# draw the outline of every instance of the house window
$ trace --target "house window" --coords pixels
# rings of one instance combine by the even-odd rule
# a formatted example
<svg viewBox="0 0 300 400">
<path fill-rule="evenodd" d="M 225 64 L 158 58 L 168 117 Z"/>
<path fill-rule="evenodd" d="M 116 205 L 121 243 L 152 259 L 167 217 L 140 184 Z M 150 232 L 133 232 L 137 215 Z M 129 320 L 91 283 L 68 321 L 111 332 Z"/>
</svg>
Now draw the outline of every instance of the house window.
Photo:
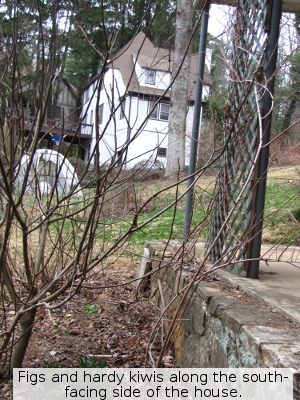
<svg viewBox="0 0 300 400">
<path fill-rule="evenodd" d="M 153 101 L 149 101 L 148 109 L 148 113 L 150 116 L 150 118 L 154 119 L 158 119 L 159 111 L 158 113 L 159 105 L 159 104 L 154 107 L 154 103 L 155 104 Z"/>
<path fill-rule="evenodd" d="M 123 119 L 124 119 L 125 115 L 125 108 L 126 100 L 125 98 L 121 101 L 120 108 L 120 120 Z"/>
<path fill-rule="evenodd" d="M 99 105 L 98 118 L 99 116 L 99 124 L 102 124 L 103 122 L 103 111 L 104 105 L 103 103 Z"/>
<path fill-rule="evenodd" d="M 169 104 L 162 104 L 164 103 L 160 104 L 160 112 L 159 116 L 160 115 L 159 119 L 167 121 L 169 120 Z"/>
<path fill-rule="evenodd" d="M 90 125 L 93 125 L 93 110 L 91 110 L 90 119 Z"/>
<path fill-rule="evenodd" d="M 155 85 L 155 82 L 156 74 L 154 70 L 147 70 L 146 74 L 145 81 L 146 84 Z"/>
<path fill-rule="evenodd" d="M 150 118 L 152 119 L 156 119 L 166 121 L 170 120 L 169 119 L 169 109 L 170 105 L 165 103 L 160 103 L 158 104 L 154 107 L 155 102 L 151 101 L 149 101 L 148 112 L 150 114 Z"/>
<path fill-rule="evenodd" d="M 157 152 L 157 157 L 166 157 L 167 149 L 162 147 L 158 147 Z"/>
</svg>

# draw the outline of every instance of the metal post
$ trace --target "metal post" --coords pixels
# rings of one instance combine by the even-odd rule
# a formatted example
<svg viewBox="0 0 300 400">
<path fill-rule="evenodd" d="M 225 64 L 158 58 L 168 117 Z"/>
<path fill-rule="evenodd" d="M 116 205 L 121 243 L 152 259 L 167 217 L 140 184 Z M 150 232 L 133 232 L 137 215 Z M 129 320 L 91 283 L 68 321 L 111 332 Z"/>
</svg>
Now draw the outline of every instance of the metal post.
<svg viewBox="0 0 300 400">
<path fill-rule="evenodd" d="M 185 241 L 189 237 L 192 217 L 193 203 L 193 192 L 194 174 L 196 169 L 197 155 L 199 131 L 201 111 L 202 96 L 204 80 L 205 59 L 206 51 L 207 33 L 209 14 L 210 0 L 207 0 L 202 12 L 200 36 L 199 51 L 197 75 L 195 93 L 195 97 L 193 121 L 191 145 L 190 153 L 189 168 L 188 174 L 189 174 L 187 185 L 188 190 L 186 199 L 183 237 Z"/>
<path fill-rule="evenodd" d="M 263 220 L 267 175 L 269 152 L 269 147 L 272 112 L 270 112 L 272 105 L 272 99 L 269 93 L 274 94 L 274 86 L 275 78 L 272 77 L 276 69 L 277 54 L 282 5 L 282 0 L 273 0 L 272 3 L 269 35 L 264 62 L 266 79 L 268 83 L 267 85 L 269 92 L 267 90 L 265 93 L 262 100 L 262 121 L 263 137 L 262 141 L 263 147 L 260 154 L 259 160 L 256 197 L 255 202 L 255 209 L 253 235 L 253 239 L 251 243 L 250 260 L 251 258 L 247 272 L 247 277 L 255 279 L 259 278 L 259 262 L 261 250 Z"/>
</svg>

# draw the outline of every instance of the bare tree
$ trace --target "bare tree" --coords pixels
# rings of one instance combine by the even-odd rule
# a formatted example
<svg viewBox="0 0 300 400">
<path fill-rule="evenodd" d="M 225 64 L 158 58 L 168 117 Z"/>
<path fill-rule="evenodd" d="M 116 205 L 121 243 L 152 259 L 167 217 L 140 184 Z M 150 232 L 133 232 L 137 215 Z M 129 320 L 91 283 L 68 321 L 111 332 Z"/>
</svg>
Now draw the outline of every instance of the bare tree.
<svg viewBox="0 0 300 400">
<path fill-rule="evenodd" d="M 0 170 L 1 206 L 0 238 L 1 330 L 0 358 L 3 368 L 21 367 L 31 335 L 38 310 L 52 310 L 65 304 L 77 293 L 93 271 L 112 255 L 119 255 L 129 250 L 129 239 L 169 209 L 175 210 L 169 228 L 168 244 L 172 237 L 177 208 L 186 192 L 179 189 L 185 178 L 166 185 L 146 199 L 142 198 L 139 182 L 147 177 L 151 166 L 151 157 L 143 165 L 131 170 L 126 168 L 130 145 L 140 136 L 149 116 L 132 132 L 133 123 L 129 114 L 125 114 L 126 140 L 117 144 L 117 131 L 113 129 L 112 157 L 106 165 L 100 165 L 101 152 L 107 144 L 105 134 L 110 123 L 114 125 L 122 109 L 123 99 L 118 93 L 119 87 L 110 87 L 117 95 L 113 98 L 103 85 L 103 78 L 111 57 L 115 35 L 106 38 L 106 52 L 98 53 L 103 66 L 98 75 L 92 96 L 97 99 L 97 111 L 100 105 L 100 91 L 109 98 L 110 111 L 106 125 L 101 126 L 97 112 L 95 127 L 95 143 L 90 150 L 83 166 L 78 158 L 75 167 L 82 165 L 83 169 L 77 180 L 75 175 L 62 183 L 63 172 L 69 167 L 67 160 L 71 147 L 67 148 L 64 156 L 49 152 L 56 157 L 57 162 L 53 162 L 38 152 L 42 140 L 60 126 L 62 136 L 67 133 L 66 116 L 57 122 L 57 126 L 45 128 L 46 112 L 52 99 L 52 90 L 65 49 L 61 41 L 58 46 L 57 33 L 53 32 L 46 41 L 45 34 L 49 25 L 41 10 L 37 11 L 39 25 L 34 39 L 38 50 L 33 58 L 33 65 L 40 64 L 33 88 L 27 73 L 31 68 L 24 69 L 20 59 L 19 27 L 18 23 L 20 16 L 16 7 L 12 12 L 16 17 L 12 37 L 1 36 L 5 44 L 5 56 L 1 60 Z M 203 279 L 203 268 L 211 253 L 212 244 L 203 260 L 199 263 L 190 283 L 177 291 L 176 295 L 182 295 L 163 345 L 163 354 L 184 309 L 185 301 L 193 291 L 193 284 Z M 190 242 L 181 246 L 172 259 L 176 267 L 181 267 L 194 242 L 200 238 L 211 218 L 212 202 L 216 195 L 213 191 L 206 200 L 206 211 L 194 228 Z M 230 216 L 236 212 L 236 205 L 243 201 L 261 146 L 260 139 L 251 170 L 236 197 L 236 204 L 228 210 L 228 214 L 214 239 L 214 243 L 221 236 Z M 242 135 L 242 126 L 236 134 L 231 136 L 217 152 L 213 152 L 204 166 L 196 172 L 195 186 L 207 169 L 223 155 L 225 146 L 232 145 L 237 137 Z M 34 102 L 33 124 L 29 126 L 26 121 L 23 99 L 26 91 L 38 94 Z M 175 196 L 147 218 L 140 219 L 151 204 L 175 187 Z M 71 145 L 80 137 L 83 123 L 79 123 L 73 131 Z M 132 70 L 128 76 L 127 89 L 132 82 L 134 74 Z M 56 150 L 62 153 L 63 144 L 59 141 Z M 156 153 L 160 143 L 156 143 L 150 156 Z M 173 162 L 174 170 L 178 172 L 178 159 Z M 211 270 L 221 267 L 216 260 Z M 248 85 L 256 84 L 260 90 L 261 85 L 251 80 Z M 241 246 L 251 239 L 246 235 Z M 58 11 L 53 7 L 54 16 L 58 19 Z M 117 53 L 113 61 L 117 61 L 121 54 Z M 145 45 L 146 39 L 142 39 L 140 46 Z M 169 145 L 176 143 L 169 138 Z M 180 74 L 177 66 L 176 78 Z M 259 130 L 259 140 L 263 133 Z M 183 54 L 187 54 L 187 45 Z M 157 362 L 161 362 L 162 355 Z"/>
<path fill-rule="evenodd" d="M 78 178 L 68 162 L 72 146 L 79 142 L 84 128 L 84 122 L 68 127 L 68 115 L 64 115 L 53 123 L 53 118 L 57 94 L 54 90 L 65 62 L 68 45 L 66 31 L 70 26 L 68 22 L 69 14 L 63 14 L 55 1 L 46 13 L 39 5 L 34 9 L 24 4 L 25 10 L 37 23 L 29 27 L 23 19 L 23 11 L 15 3 L 10 11 L 13 25 L 10 36 L 2 32 L 1 40 L 5 51 L 1 61 L 1 109 L 0 132 L 1 146 L 0 169 L 1 175 L 0 270 L 1 292 L 1 334 L 0 357 L 3 368 L 10 370 L 21 366 L 30 340 L 38 309 L 50 310 L 61 306 L 69 301 L 78 291 L 94 269 L 102 264 L 109 256 L 124 252 L 129 238 L 168 209 L 175 206 L 177 199 L 140 224 L 139 219 L 154 199 L 170 188 L 166 187 L 143 200 L 137 190 L 138 182 L 146 177 L 160 144 L 155 141 L 152 149 L 145 154 L 146 162 L 138 168 L 128 171 L 126 167 L 130 145 L 138 139 L 150 115 L 132 131 L 133 123 L 127 113 L 125 118 L 127 137 L 121 144 L 117 141 L 116 129 L 112 128 L 113 140 L 110 150 L 113 155 L 104 166 L 100 166 L 100 155 L 107 145 L 106 134 L 109 126 L 114 126 L 122 105 L 118 87 L 113 85 L 104 89 L 103 80 L 118 32 L 106 37 L 106 52 L 99 51 L 88 38 L 81 26 L 78 31 L 101 60 L 102 67 L 95 80 L 96 84 L 90 99 L 95 98 L 99 110 L 101 96 L 107 96 L 110 112 L 105 124 L 101 127 L 100 112 L 95 113 L 95 138 L 92 146 L 86 150 L 87 157 L 84 163 L 78 158 L 75 162 L 75 170 L 82 169 Z M 71 141 L 67 146 L 59 140 L 56 146 L 57 152 L 49 149 L 45 152 L 40 150 L 44 139 L 54 136 L 58 130 L 61 138 L 71 133 Z M 129 70 L 127 88 L 131 84 L 134 73 Z M 139 46 L 146 45 L 144 35 Z M 132 217 L 125 218 L 128 208 Z M 121 54 L 117 52 L 114 62 L 118 60 Z M 114 239 L 107 240 L 110 231 Z M 103 29 L 105 33 L 105 22 L 102 18 Z M 140 51 L 138 47 L 136 57 Z"/>
</svg>

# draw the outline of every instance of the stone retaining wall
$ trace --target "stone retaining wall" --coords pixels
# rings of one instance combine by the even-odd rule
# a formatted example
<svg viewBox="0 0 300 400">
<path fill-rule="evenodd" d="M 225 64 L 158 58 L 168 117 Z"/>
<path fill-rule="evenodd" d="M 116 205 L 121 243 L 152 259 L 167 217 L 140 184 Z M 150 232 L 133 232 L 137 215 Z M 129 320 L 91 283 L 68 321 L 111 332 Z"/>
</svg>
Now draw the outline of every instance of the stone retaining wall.
<svg viewBox="0 0 300 400">
<path fill-rule="evenodd" d="M 294 399 L 300 399 L 300 333 L 299 328 L 278 313 L 273 311 L 265 305 L 243 293 L 238 287 L 229 287 L 220 277 L 215 276 L 214 280 L 199 283 L 194 289 L 194 293 L 189 302 L 184 302 L 186 309 L 177 326 L 174 337 L 175 354 L 177 366 L 198 368 L 219 367 L 284 367 L 291 368 L 299 373 L 295 375 Z M 176 296 L 176 300 L 168 310 L 167 321 L 172 318 L 183 295 L 176 295 L 180 289 L 190 282 L 191 272 L 178 267 L 178 263 L 169 263 L 177 245 L 173 243 L 165 250 L 164 242 L 150 242 L 145 245 L 145 256 L 141 263 L 140 277 L 151 269 L 156 271 L 151 278 L 151 289 L 155 292 L 154 301 L 161 310 L 170 303 Z"/>
</svg>

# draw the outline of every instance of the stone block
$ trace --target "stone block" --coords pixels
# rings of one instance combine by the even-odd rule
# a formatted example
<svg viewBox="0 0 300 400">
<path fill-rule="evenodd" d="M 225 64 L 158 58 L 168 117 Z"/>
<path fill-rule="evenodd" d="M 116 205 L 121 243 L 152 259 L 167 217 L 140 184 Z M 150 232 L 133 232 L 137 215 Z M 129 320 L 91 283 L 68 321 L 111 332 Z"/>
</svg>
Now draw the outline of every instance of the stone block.
<svg viewBox="0 0 300 400">
<path fill-rule="evenodd" d="M 224 296 L 228 293 L 227 292 L 218 288 L 214 282 L 201 282 L 198 286 L 197 291 L 198 295 L 207 303 L 209 303 L 212 298 L 218 296 Z"/>
<path fill-rule="evenodd" d="M 186 309 L 183 320 L 183 329 L 188 335 L 192 333 L 199 336 L 203 335 L 205 331 L 206 306 L 202 299 L 197 296 L 193 296 L 193 299 L 189 303 Z"/>
<path fill-rule="evenodd" d="M 191 335 L 183 340 L 183 347 L 182 358 L 180 361 L 180 368 L 207 368 L 210 366 L 209 353 L 209 344 L 206 337 L 200 337 L 195 334 L 191 334 Z"/>
<path fill-rule="evenodd" d="M 137 279 L 139 279 L 135 281 L 136 286 L 139 287 L 139 291 L 144 291 L 148 283 L 150 278 L 144 276 L 151 271 L 152 267 L 152 261 L 151 261 L 149 248 L 145 247 L 144 250 L 143 255 L 141 259 L 137 273 Z"/>
<path fill-rule="evenodd" d="M 208 310 L 211 315 L 215 315 L 217 311 L 218 310 L 219 310 L 219 314 L 223 311 L 229 306 L 236 304 L 237 301 L 235 297 L 231 296 L 230 293 L 223 290 L 216 290 L 214 295 L 211 300 L 209 304 Z"/>
<path fill-rule="evenodd" d="M 293 370 L 294 374 L 294 381 L 293 388 L 294 386 L 293 400 L 300 400 L 300 346 L 293 344 L 292 345 L 288 344 L 283 345 L 281 344 L 264 344 L 261 348 L 262 357 L 265 368 L 266 367 L 289 368 Z"/>
<path fill-rule="evenodd" d="M 230 347 L 230 339 L 226 331 L 219 320 L 210 316 L 207 326 L 207 330 L 206 335 L 208 339 L 209 345 L 209 353 L 210 367 L 215 368 L 221 365 L 225 368 L 229 367 L 228 362 L 228 354 Z"/>
<path fill-rule="evenodd" d="M 241 328 L 246 333 L 249 338 L 249 341 L 251 341 L 256 345 L 260 347 L 264 344 L 282 344 L 280 345 L 293 344 L 298 345 L 300 342 L 300 329 L 272 327 L 264 325 L 248 325 Z"/>
<path fill-rule="evenodd" d="M 274 343 L 270 344 L 263 344 L 261 347 L 262 358 L 266 367 L 289 368 L 300 371 L 300 348 L 299 344 L 278 344 Z"/>
<path fill-rule="evenodd" d="M 213 298 L 211 304 L 217 304 L 216 311 L 216 315 L 222 320 L 225 325 L 238 332 L 242 326 L 247 325 L 263 325 L 267 326 L 288 327 L 288 322 L 281 316 L 277 314 L 273 313 L 266 309 L 263 309 L 262 306 L 256 306 L 250 303 L 242 301 L 238 299 L 231 298 L 232 302 L 230 303 L 229 297 L 226 302 L 226 298 L 219 300 L 219 298 Z"/>
</svg>

